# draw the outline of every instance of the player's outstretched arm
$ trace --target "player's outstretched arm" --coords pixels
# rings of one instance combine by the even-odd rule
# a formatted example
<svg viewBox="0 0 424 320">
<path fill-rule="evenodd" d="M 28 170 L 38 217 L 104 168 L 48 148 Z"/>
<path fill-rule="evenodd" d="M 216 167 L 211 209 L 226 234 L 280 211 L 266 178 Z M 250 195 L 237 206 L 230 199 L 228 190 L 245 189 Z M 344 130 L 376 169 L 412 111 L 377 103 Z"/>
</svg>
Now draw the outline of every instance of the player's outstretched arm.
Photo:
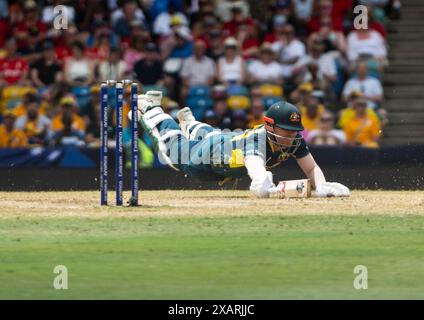
<svg viewBox="0 0 424 320">
<path fill-rule="evenodd" d="M 309 153 L 308 155 L 302 158 L 297 159 L 297 162 L 307 177 L 311 179 L 312 185 L 315 189 L 314 196 L 320 197 L 341 196 L 350 196 L 350 190 L 345 186 L 339 183 L 333 182 L 327 182 L 323 173 L 321 169 L 315 161 L 312 155 Z"/>
<path fill-rule="evenodd" d="M 259 197 L 269 197 L 269 190 L 276 187 L 273 182 L 272 173 L 268 171 L 266 171 L 265 166 L 265 162 L 260 156 L 252 155 L 250 156 L 246 156 L 245 161 L 245 166 L 248 172 L 248 174 L 252 181 L 250 187 L 250 191 L 255 195 Z"/>
</svg>

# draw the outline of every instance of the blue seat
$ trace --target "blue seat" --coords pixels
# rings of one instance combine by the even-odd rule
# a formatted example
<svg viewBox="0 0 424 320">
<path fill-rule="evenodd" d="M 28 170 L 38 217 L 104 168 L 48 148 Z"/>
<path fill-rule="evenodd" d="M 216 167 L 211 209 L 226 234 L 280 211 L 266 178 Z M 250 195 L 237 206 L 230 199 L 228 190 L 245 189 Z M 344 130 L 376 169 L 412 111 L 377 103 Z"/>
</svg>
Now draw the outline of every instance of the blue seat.
<svg viewBox="0 0 424 320">
<path fill-rule="evenodd" d="M 210 87 L 208 86 L 194 86 L 189 89 L 188 98 L 197 97 L 209 97 L 210 95 Z"/>
<path fill-rule="evenodd" d="M 90 87 L 86 86 L 81 86 L 83 87 L 72 87 L 71 90 L 72 94 L 74 95 L 81 110 L 82 110 L 86 109 L 89 105 L 91 97 L 91 92 Z"/>
<path fill-rule="evenodd" d="M 276 103 L 284 100 L 280 97 L 272 96 L 265 96 L 263 99 L 263 104 L 266 111 L 272 104 Z"/>
<path fill-rule="evenodd" d="M 213 102 L 211 98 L 207 97 L 198 97 L 194 96 L 196 97 L 191 97 L 186 100 L 186 104 L 192 111 L 194 116 L 197 120 L 201 120 L 205 111 L 212 108 L 213 106 Z"/>
<path fill-rule="evenodd" d="M 249 96 L 249 91 L 247 87 L 239 85 L 230 85 L 227 90 L 228 95 L 231 96 Z"/>
</svg>

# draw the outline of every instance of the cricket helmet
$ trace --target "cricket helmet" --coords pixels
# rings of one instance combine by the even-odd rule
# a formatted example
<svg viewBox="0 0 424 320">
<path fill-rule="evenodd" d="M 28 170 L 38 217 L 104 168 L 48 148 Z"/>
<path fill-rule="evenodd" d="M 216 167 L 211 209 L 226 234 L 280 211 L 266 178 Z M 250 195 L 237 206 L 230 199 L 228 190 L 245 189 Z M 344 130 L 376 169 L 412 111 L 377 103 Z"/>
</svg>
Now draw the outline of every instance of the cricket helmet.
<svg viewBox="0 0 424 320">
<path fill-rule="evenodd" d="M 302 138 L 298 135 L 294 138 L 286 137 L 276 134 L 274 128 L 277 127 L 289 131 L 294 131 L 299 132 L 304 130 L 301 120 L 301 114 L 296 106 L 285 101 L 280 101 L 273 104 L 266 112 L 264 117 L 265 127 L 267 134 L 270 141 L 281 150 L 285 150 L 293 146 L 296 150 L 300 144 Z"/>
</svg>

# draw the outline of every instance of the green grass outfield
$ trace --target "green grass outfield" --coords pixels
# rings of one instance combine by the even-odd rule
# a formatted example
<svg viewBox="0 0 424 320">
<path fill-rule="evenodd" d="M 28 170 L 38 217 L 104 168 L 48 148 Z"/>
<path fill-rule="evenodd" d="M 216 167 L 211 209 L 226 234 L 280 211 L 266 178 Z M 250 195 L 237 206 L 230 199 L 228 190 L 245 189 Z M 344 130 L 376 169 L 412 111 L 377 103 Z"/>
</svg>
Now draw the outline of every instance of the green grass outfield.
<svg viewBox="0 0 424 320">
<path fill-rule="evenodd" d="M 380 191 L 353 191 L 349 198 L 303 199 L 255 199 L 246 191 L 140 191 L 141 208 L 99 207 L 99 192 L 0 192 L 0 299 L 282 299 L 315 299 L 424 298 L 424 192 Z M 53 289 L 54 269 L 56 265 L 65 265 L 68 270 L 68 290 Z M 356 290 L 353 286 L 355 265 L 365 265 L 368 269 L 368 290 Z"/>
<path fill-rule="evenodd" d="M 424 298 L 424 215 L 391 216 L 358 214 L 344 216 L 340 212 L 329 215 L 294 215 L 258 214 L 231 216 L 126 216 L 93 218 L 87 217 L 37 217 L 21 215 L 0 218 L 0 299 L 305 299 L 361 299 Z M 353 289 L 354 269 L 356 265 L 367 265 L 369 279 L 367 291 Z M 68 269 L 68 290 L 54 290 L 53 285 L 54 275 L 53 270 L 56 265 L 65 265 Z"/>
</svg>

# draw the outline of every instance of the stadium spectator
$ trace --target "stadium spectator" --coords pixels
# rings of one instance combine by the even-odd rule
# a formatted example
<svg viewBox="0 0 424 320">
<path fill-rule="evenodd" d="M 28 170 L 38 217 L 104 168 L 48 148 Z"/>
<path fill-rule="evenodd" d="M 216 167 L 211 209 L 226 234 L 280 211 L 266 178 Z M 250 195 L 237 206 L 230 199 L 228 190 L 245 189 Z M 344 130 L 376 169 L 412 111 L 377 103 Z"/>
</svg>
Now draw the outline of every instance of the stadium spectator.
<svg viewBox="0 0 424 320">
<path fill-rule="evenodd" d="M 35 86 L 41 89 L 46 89 L 49 87 L 62 80 L 62 69 L 57 61 L 56 56 L 54 45 L 52 42 L 45 42 L 43 45 L 43 51 L 41 59 L 38 60 L 31 66 L 30 75 L 32 81 Z"/>
<path fill-rule="evenodd" d="M 213 84 L 214 79 L 216 75 L 216 66 L 214 61 L 205 55 L 206 45 L 204 41 L 198 38 L 194 43 L 194 51 L 192 56 L 184 60 L 181 71 L 181 76 L 183 84 L 183 97 L 185 97 L 190 87 L 197 86 L 209 86 Z"/>
<path fill-rule="evenodd" d="M 55 49 L 57 58 L 61 64 L 64 64 L 64 62 L 67 58 L 72 56 L 72 47 L 75 42 L 78 41 L 78 30 L 75 25 L 70 25 L 69 24 L 68 29 L 62 30 L 56 41 L 55 45 Z"/>
<path fill-rule="evenodd" d="M 348 60 L 352 63 L 356 62 L 359 58 L 372 58 L 377 60 L 382 69 L 387 63 L 387 50 L 385 41 L 383 37 L 377 31 L 370 29 L 358 29 L 350 32 L 347 38 L 347 56 Z"/>
<path fill-rule="evenodd" d="M 321 118 L 325 111 L 324 105 L 319 103 L 318 99 L 317 99 L 311 95 L 300 105 L 300 111 L 302 115 L 302 123 L 304 127 L 308 132 L 318 128 Z"/>
<path fill-rule="evenodd" d="M 230 5 L 231 11 L 231 20 L 224 23 L 224 36 L 227 37 L 231 36 L 235 36 L 240 25 L 253 25 L 255 21 L 244 12 L 245 5 L 243 1 L 235 1 Z M 224 16 L 224 20 L 225 22 L 225 18 Z"/>
<path fill-rule="evenodd" d="M 19 51 L 26 49 L 28 45 L 28 41 L 32 34 L 35 38 L 35 44 L 41 43 L 45 39 L 46 33 L 46 27 L 44 23 L 40 20 L 39 15 L 38 8 L 36 2 L 32 0 L 28 0 L 24 2 L 23 11 L 23 20 L 15 25 L 13 33 L 15 38 L 17 39 L 17 45 Z"/>
<path fill-rule="evenodd" d="M 264 38 L 264 42 L 269 42 L 271 43 L 285 41 L 282 39 L 285 39 L 284 28 L 287 23 L 287 17 L 284 15 L 278 14 L 273 17 L 272 22 L 272 32 L 268 33 Z"/>
<path fill-rule="evenodd" d="M 255 23 L 248 24 L 246 23 L 238 26 L 236 34 L 236 38 L 240 46 L 243 59 L 251 59 L 257 57 L 259 47 L 260 43 L 258 25 Z"/>
<path fill-rule="evenodd" d="M 225 40 L 224 45 L 225 50 L 224 52 L 224 56 L 219 59 L 217 65 L 217 77 L 218 81 L 226 85 L 233 84 L 237 84 L 241 85 L 245 78 L 246 72 L 246 68 L 245 63 L 243 59 L 240 55 L 238 51 L 238 41 L 234 38 L 230 37 Z"/>
<path fill-rule="evenodd" d="M 310 53 L 300 58 L 294 66 L 293 73 L 296 78 L 297 82 L 312 82 L 316 88 L 326 89 L 337 80 L 337 73 L 336 64 L 332 55 L 324 53 L 325 47 L 325 43 L 321 40 L 317 39 L 311 43 Z"/>
<path fill-rule="evenodd" d="M 79 116 L 77 112 L 78 108 L 76 100 L 71 96 L 66 96 L 61 99 L 60 104 L 60 112 L 56 116 L 52 118 L 52 130 L 56 132 L 63 130 L 67 124 L 64 121 L 64 119 L 67 120 L 67 114 L 70 113 L 72 117 L 71 118 L 71 126 L 72 130 L 76 130 L 84 134 L 85 132 L 86 125 L 83 119 Z"/>
<path fill-rule="evenodd" d="M 24 85 L 28 84 L 28 73 L 29 69 L 28 65 L 25 60 L 16 55 L 17 46 L 15 38 L 10 38 L 6 44 L 6 56 L 0 60 L 0 86 L 11 85 Z"/>
<path fill-rule="evenodd" d="M 84 139 L 84 135 L 82 131 L 75 129 L 74 124 L 73 113 L 71 109 L 68 109 L 63 111 L 60 115 L 60 119 L 63 126 L 61 129 L 55 130 L 52 136 L 51 141 L 51 145 L 56 146 L 74 146 L 81 147 L 85 145 Z"/>
<path fill-rule="evenodd" d="M 263 117 L 265 110 L 263 103 L 262 97 L 252 97 L 252 101 L 250 113 L 248 117 L 248 126 L 249 128 L 253 128 L 256 126 L 263 124 Z"/>
<path fill-rule="evenodd" d="M 273 43 L 273 50 L 278 53 L 280 62 L 282 65 L 282 73 L 285 79 L 290 79 L 292 76 L 293 68 L 296 62 L 301 58 L 306 55 L 306 49 L 304 44 L 300 40 L 296 38 L 294 29 L 292 25 L 285 25 L 282 30 L 282 35 L 281 39 Z"/>
<path fill-rule="evenodd" d="M 26 147 L 28 143 L 25 133 L 21 130 L 15 127 L 15 123 L 16 117 L 11 111 L 6 111 L 3 116 L 3 122 L 0 126 L 0 148 L 17 148 Z"/>
<path fill-rule="evenodd" d="M 310 131 L 307 138 L 307 142 L 312 145 L 320 145 L 333 146 L 344 145 L 346 142 L 346 137 L 345 133 L 341 130 L 334 128 L 334 117 L 331 112 L 325 111 L 322 115 L 318 124 L 318 128 Z"/>
<path fill-rule="evenodd" d="M 213 30 L 208 33 L 207 40 L 208 38 L 209 47 L 207 48 L 206 55 L 211 58 L 216 62 L 220 59 L 219 58 L 223 56 L 225 52 L 225 48 L 222 44 L 221 30 Z"/>
<path fill-rule="evenodd" d="M 367 100 L 369 107 L 376 109 L 382 101 L 383 97 L 383 89 L 381 84 L 379 80 L 368 75 L 368 67 L 367 62 L 363 61 L 357 62 L 356 72 L 356 76 L 348 80 L 343 90 L 343 99 L 346 103 L 353 92 L 361 92 Z"/>
<path fill-rule="evenodd" d="M 318 31 L 314 32 L 309 36 L 308 41 L 309 48 L 313 42 L 317 40 L 321 40 L 327 42 L 332 50 L 338 50 L 341 54 L 345 54 L 347 45 L 345 36 L 343 32 L 332 29 L 331 18 L 327 16 L 323 16 L 321 19 L 320 28 Z"/>
<path fill-rule="evenodd" d="M 226 97 L 222 96 L 215 99 L 214 103 L 213 110 L 216 114 L 218 118 L 218 120 L 217 127 L 221 129 L 230 129 L 231 127 L 231 110 L 229 110 Z"/>
<path fill-rule="evenodd" d="M 346 135 L 347 140 L 347 144 L 351 146 L 360 146 L 373 148 L 378 147 L 380 136 L 381 129 L 379 121 L 375 118 L 370 116 L 367 110 L 367 100 L 363 97 L 360 96 L 354 99 L 353 104 L 354 115 L 350 118 L 345 121 L 342 128 Z"/>
<path fill-rule="evenodd" d="M 40 100 L 35 94 L 25 100 L 25 105 L 26 113 L 16 119 L 15 125 L 17 129 L 22 130 L 25 134 L 29 144 L 34 145 L 44 145 L 48 143 L 49 138 L 51 138 L 51 120 L 46 116 L 40 113 Z"/>
<path fill-rule="evenodd" d="M 135 64 L 139 61 L 144 58 L 144 52 L 145 40 L 143 36 L 132 36 L 130 41 L 129 46 L 126 50 L 124 50 L 123 56 L 123 60 L 124 60 L 127 66 L 127 68 L 126 72 L 131 73 L 134 69 Z"/>
<path fill-rule="evenodd" d="M 178 9 L 175 3 L 171 2 L 170 3 L 167 10 L 159 14 L 155 19 L 153 23 L 153 33 L 160 37 L 166 37 L 172 35 L 172 31 L 171 26 L 179 25 L 183 25 L 188 26 L 188 21 L 184 13 L 177 11 Z"/>
<path fill-rule="evenodd" d="M 144 15 L 142 11 L 138 6 L 137 1 L 133 0 L 129 0 L 124 2 L 122 9 L 121 8 L 112 13 L 111 18 L 113 27 L 116 34 L 122 38 L 127 37 L 131 34 L 131 23 L 135 20 L 137 20 L 144 24 L 145 20 Z"/>
<path fill-rule="evenodd" d="M 167 38 L 162 44 L 161 51 L 162 59 L 164 60 L 168 58 L 177 58 L 182 59 L 187 58 L 191 56 L 193 52 L 193 48 L 192 37 L 189 29 L 184 26 L 180 26 L 174 30 L 173 35 Z"/>
<path fill-rule="evenodd" d="M 344 23 L 345 19 L 352 8 L 352 0 L 339 0 L 335 1 L 329 0 L 317 0 L 317 8 L 308 23 L 308 29 L 310 33 L 318 31 L 321 27 L 322 17 L 330 17 L 331 21 L 331 29 L 337 31 L 344 31 Z"/>
<path fill-rule="evenodd" d="M 208 124 L 214 128 L 219 129 L 219 118 L 215 111 L 211 110 L 206 110 L 203 116 L 203 122 L 207 124 Z"/>
<path fill-rule="evenodd" d="M 243 110 L 235 110 L 232 112 L 231 121 L 231 129 L 234 130 L 244 130 L 248 128 L 248 120 L 246 112 Z"/>
<path fill-rule="evenodd" d="M 261 46 L 260 51 L 259 60 L 255 60 L 251 62 L 248 66 L 249 81 L 251 84 L 272 83 L 282 85 L 283 83 L 283 72 L 282 67 L 274 58 L 274 53 L 272 47 L 270 43 L 265 42 Z"/>
<path fill-rule="evenodd" d="M 140 60 L 136 63 L 134 67 L 134 71 L 136 78 L 141 84 L 146 85 L 161 85 L 163 82 L 163 69 L 162 62 L 158 59 L 158 55 L 156 45 L 153 43 L 147 43 L 145 49 L 144 58 Z"/>
<path fill-rule="evenodd" d="M 118 48 L 111 48 L 110 53 L 108 59 L 100 63 L 98 69 L 99 77 L 100 81 L 104 82 L 110 79 L 124 79 L 126 76 L 127 66 L 125 62 L 121 57 L 121 50 Z"/>
<path fill-rule="evenodd" d="M 66 59 L 64 67 L 64 77 L 67 84 L 74 87 L 85 86 L 89 86 L 94 83 L 95 77 L 95 66 L 94 62 L 90 59 L 84 56 L 84 45 L 80 42 L 73 42 L 72 49 L 73 56 Z"/>
<path fill-rule="evenodd" d="M 314 0 L 291 0 L 292 9 L 293 13 L 293 18 L 295 19 L 295 23 L 296 29 L 299 35 L 305 35 L 307 31 L 307 25 L 312 16 L 314 7 Z"/>
</svg>

